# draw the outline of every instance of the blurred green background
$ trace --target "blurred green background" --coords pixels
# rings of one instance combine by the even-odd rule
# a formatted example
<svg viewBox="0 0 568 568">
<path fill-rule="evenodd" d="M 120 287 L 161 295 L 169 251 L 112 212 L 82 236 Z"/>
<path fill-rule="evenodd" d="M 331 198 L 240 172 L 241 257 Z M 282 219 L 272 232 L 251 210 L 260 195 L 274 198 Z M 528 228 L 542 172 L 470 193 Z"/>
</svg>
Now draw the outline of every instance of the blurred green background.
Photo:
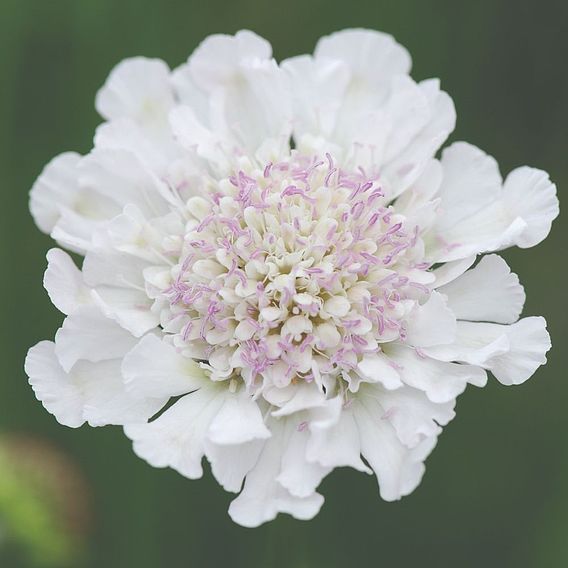
<svg viewBox="0 0 568 568">
<path fill-rule="evenodd" d="M 335 471 L 323 484 L 326 503 L 318 518 L 306 523 L 283 517 L 258 529 L 247 530 L 232 524 L 226 512 L 230 499 L 206 473 L 204 480 L 189 482 L 170 470 L 154 470 L 134 456 L 119 428 L 69 430 L 58 425 L 35 400 L 22 369 L 26 349 L 40 339 L 51 338 L 62 319 L 41 287 L 46 252 L 53 244 L 35 228 L 27 209 L 27 192 L 46 161 L 63 150 L 89 151 L 97 119 L 93 96 L 114 64 L 127 56 L 140 55 L 163 57 L 172 67 L 182 62 L 207 34 L 251 28 L 272 41 L 277 59 L 311 51 L 318 37 L 343 27 L 362 26 L 387 31 L 409 48 L 414 60 L 414 78 L 439 77 L 457 105 L 458 125 L 452 139 L 466 139 L 496 156 L 504 172 L 526 163 L 548 170 L 558 185 L 561 201 L 568 185 L 567 145 L 568 107 L 568 5 L 564 2 L 509 0 L 471 1 L 290 0 L 277 2 L 254 0 L 210 1 L 124 0 L 0 0 L 0 272 L 2 317 L 0 349 L 0 450 L 6 466 L 0 473 L 0 522 L 13 528 L 0 533 L 0 567 L 9 568 L 50 566 L 97 567 L 308 567 L 377 566 L 561 568 L 568 565 L 568 434 L 567 333 L 566 252 L 568 224 L 559 219 L 546 243 L 528 251 L 512 250 L 505 255 L 529 291 L 525 314 L 547 316 L 554 346 L 547 365 L 522 387 L 502 387 L 494 381 L 484 390 L 470 389 L 459 399 L 457 419 L 446 429 L 429 461 L 425 479 L 417 491 L 399 503 L 380 502 L 374 479 L 348 470 Z"/>
</svg>

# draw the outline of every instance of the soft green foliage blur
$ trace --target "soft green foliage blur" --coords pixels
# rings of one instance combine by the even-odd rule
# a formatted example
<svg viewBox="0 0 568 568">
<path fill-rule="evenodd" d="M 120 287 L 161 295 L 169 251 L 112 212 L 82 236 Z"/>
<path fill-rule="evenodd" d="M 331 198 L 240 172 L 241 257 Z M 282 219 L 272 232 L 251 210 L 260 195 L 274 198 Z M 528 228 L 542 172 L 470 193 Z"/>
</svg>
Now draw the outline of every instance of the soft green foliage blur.
<svg viewBox="0 0 568 568">
<path fill-rule="evenodd" d="M 253 531 L 234 526 L 225 512 L 230 500 L 207 473 L 202 481 L 187 481 L 172 471 L 153 469 L 135 457 L 119 428 L 72 430 L 59 426 L 35 399 L 22 370 L 26 349 L 40 339 L 51 338 L 62 319 L 41 287 L 46 251 L 54 244 L 35 228 L 27 210 L 27 192 L 44 164 L 54 155 L 65 150 L 89 151 L 98 120 L 93 105 L 95 93 L 114 64 L 131 55 L 161 56 L 173 66 L 180 64 L 207 34 L 250 28 L 271 40 L 278 59 L 310 51 L 319 36 L 343 27 L 362 26 L 388 31 L 409 48 L 414 60 L 414 78 L 440 77 L 444 88 L 455 98 L 459 121 L 452 139 L 466 139 L 496 156 L 504 173 L 523 163 L 547 169 L 559 187 L 561 206 L 568 186 L 568 75 L 566 71 L 568 4 L 557 1 L 495 0 L 457 1 L 387 0 L 207 0 L 0 0 L 0 295 L 2 319 L 0 349 L 0 433 L 23 432 L 50 440 L 83 470 L 93 495 L 93 524 L 86 567 L 162 567 L 331 568 L 347 566 L 414 566 L 444 568 L 561 568 L 568 565 L 568 382 L 566 252 L 568 224 L 558 218 L 547 241 L 534 249 L 508 251 L 505 256 L 528 290 L 525 314 L 547 316 L 554 346 L 547 365 L 522 387 L 502 387 L 494 381 L 484 390 L 471 387 L 459 400 L 457 418 L 446 429 L 427 464 L 427 474 L 417 492 L 397 503 L 380 502 L 374 478 L 349 470 L 335 471 L 323 484 L 326 503 L 318 518 L 306 523 L 284 517 Z M 36 568 L 29 560 L 0 548 L 0 567 Z M 28 518 L 30 532 L 41 520 L 39 511 Z M 0 470 L 0 488 L 10 482 Z M 21 494 L 18 507 L 23 507 L 29 498 Z"/>
<path fill-rule="evenodd" d="M 41 568 L 72 568 L 82 556 L 82 541 L 80 527 L 72 527 L 67 510 L 75 508 L 77 504 L 82 508 L 85 495 L 69 492 L 65 482 L 72 479 L 75 472 L 73 463 L 60 463 L 61 455 L 47 444 L 44 448 L 34 440 L 15 439 L 5 436 L 0 438 L 0 526 L 1 536 L 0 549 L 4 549 L 4 555 L 0 553 L 0 558 L 8 554 L 5 549 L 11 547 L 17 549 L 22 557 L 34 566 Z"/>
</svg>

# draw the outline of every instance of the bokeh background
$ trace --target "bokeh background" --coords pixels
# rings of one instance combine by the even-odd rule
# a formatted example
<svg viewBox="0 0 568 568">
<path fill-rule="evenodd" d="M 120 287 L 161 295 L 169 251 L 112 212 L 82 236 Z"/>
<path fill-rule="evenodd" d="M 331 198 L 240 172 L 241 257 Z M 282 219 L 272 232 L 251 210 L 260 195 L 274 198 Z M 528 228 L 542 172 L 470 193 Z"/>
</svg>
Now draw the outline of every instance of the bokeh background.
<svg viewBox="0 0 568 568">
<path fill-rule="evenodd" d="M 63 150 L 89 151 L 97 119 L 93 96 L 114 64 L 130 55 L 163 57 L 172 67 L 182 62 L 207 34 L 250 28 L 271 40 L 277 59 L 311 51 L 318 37 L 343 27 L 362 26 L 387 31 L 408 47 L 414 59 L 414 78 L 438 76 L 457 104 L 458 124 L 452 139 L 467 139 L 497 157 L 504 173 L 525 163 L 548 170 L 558 185 L 561 201 L 568 196 L 568 70 L 568 3 L 516 0 L 437 1 L 417 0 L 280 0 L 179 1 L 155 0 L 0 0 L 0 527 L 0 565 L 4 568 L 68 567 L 186 567 L 309 568 L 349 566 L 376 566 L 561 568 L 568 565 L 568 382 L 566 254 L 568 224 L 560 217 L 546 243 L 528 251 L 512 250 L 505 255 L 529 291 L 525 314 L 547 316 L 554 345 L 547 365 L 522 387 L 502 387 L 494 381 L 484 390 L 470 388 L 459 400 L 457 417 L 441 437 L 420 489 L 399 503 L 380 502 L 374 479 L 348 470 L 335 471 L 322 485 L 327 502 L 317 519 L 304 523 L 285 517 L 250 531 L 232 524 L 226 512 L 230 499 L 206 473 L 204 480 L 189 482 L 170 470 L 154 470 L 133 455 L 119 428 L 69 430 L 59 425 L 35 400 L 22 369 L 27 348 L 39 340 L 52 337 L 63 318 L 50 304 L 41 284 L 50 240 L 35 228 L 27 210 L 28 191 L 45 162 Z"/>
</svg>

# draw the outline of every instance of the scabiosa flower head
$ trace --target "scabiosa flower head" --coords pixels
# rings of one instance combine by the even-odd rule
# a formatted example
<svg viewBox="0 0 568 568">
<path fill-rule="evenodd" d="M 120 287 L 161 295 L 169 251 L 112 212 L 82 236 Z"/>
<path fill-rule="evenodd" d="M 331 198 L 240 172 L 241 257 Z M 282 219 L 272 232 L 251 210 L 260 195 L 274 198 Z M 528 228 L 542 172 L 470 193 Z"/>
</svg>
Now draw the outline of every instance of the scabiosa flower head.
<svg viewBox="0 0 568 568">
<path fill-rule="evenodd" d="M 214 476 L 227 491 L 240 492 L 228 512 L 241 525 L 256 526 L 284 512 L 305 520 L 318 513 L 324 499 L 315 490 L 334 467 L 348 466 L 377 476 L 382 498 L 393 501 L 413 491 L 423 475 L 424 463 L 443 427 L 453 418 L 455 401 L 469 383 L 483 387 L 489 370 L 502 384 L 520 384 L 544 362 L 550 343 L 542 317 L 519 318 L 525 298 L 522 286 L 501 257 L 490 253 L 511 246 L 530 247 L 544 240 L 558 211 L 555 187 L 544 172 L 524 166 L 502 180 L 496 162 L 476 147 L 458 141 L 434 157 L 455 125 L 454 104 L 435 79 L 416 83 L 409 77 L 410 55 L 387 34 L 351 29 L 321 39 L 314 54 L 275 63 L 268 43 L 251 32 L 207 37 L 185 64 L 171 72 L 161 60 L 134 58 L 118 64 L 97 96 L 97 109 L 104 118 L 89 155 L 62 154 L 49 163 L 31 191 L 31 210 L 37 224 L 63 247 L 85 256 L 81 271 L 63 249 L 50 250 L 44 284 L 54 304 L 67 316 L 53 343 L 43 341 L 31 349 L 25 366 L 36 395 L 59 422 L 69 426 L 119 424 L 133 441 L 135 452 L 155 467 L 171 467 L 189 478 L 201 477 L 203 456 L 209 460 Z"/>
</svg>

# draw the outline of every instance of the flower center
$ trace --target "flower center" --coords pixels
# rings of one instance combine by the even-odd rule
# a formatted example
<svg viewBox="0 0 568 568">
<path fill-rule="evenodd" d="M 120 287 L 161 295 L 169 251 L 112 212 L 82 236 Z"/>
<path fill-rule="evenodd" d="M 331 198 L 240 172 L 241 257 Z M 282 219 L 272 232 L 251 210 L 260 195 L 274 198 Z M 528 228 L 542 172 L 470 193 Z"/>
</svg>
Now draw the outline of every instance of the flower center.
<svg viewBox="0 0 568 568">
<path fill-rule="evenodd" d="M 172 283 L 165 291 L 167 302 L 166 332 L 175 332 L 175 344 L 190 356 L 206 360 L 213 380 L 225 380 L 239 376 L 252 388 L 270 383 L 280 388 L 298 380 L 322 380 L 322 376 L 336 377 L 351 372 L 365 353 L 378 351 L 380 343 L 405 338 L 405 315 L 429 289 L 412 278 L 429 267 L 421 261 L 418 226 L 408 227 L 405 218 L 396 214 L 395 207 L 386 200 L 379 179 L 369 178 L 364 171 L 347 172 L 337 167 L 329 154 L 323 159 L 293 154 L 288 160 L 267 165 L 263 170 L 240 171 L 220 182 L 208 196 L 190 198 L 187 205 L 188 221 L 179 260 L 172 274 Z"/>
</svg>

